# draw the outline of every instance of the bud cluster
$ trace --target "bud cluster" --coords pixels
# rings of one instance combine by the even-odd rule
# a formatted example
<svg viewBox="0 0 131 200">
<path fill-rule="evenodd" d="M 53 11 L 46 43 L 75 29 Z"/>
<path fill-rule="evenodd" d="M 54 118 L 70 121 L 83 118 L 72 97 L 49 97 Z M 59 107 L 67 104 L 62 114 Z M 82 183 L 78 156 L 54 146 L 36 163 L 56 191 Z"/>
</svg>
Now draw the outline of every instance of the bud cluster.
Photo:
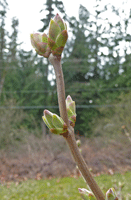
<svg viewBox="0 0 131 200">
<path fill-rule="evenodd" d="M 31 43 L 32 45 L 35 49 L 38 54 L 47 58 L 48 58 L 51 53 L 55 56 L 61 56 L 63 50 L 66 43 L 68 37 L 67 30 L 67 26 L 65 22 L 63 21 L 59 15 L 60 14 L 56 14 L 56 15 L 54 19 L 55 20 L 51 19 L 49 27 L 49 33 L 47 36 L 44 32 L 42 35 L 38 33 L 34 33 L 30 35 L 31 39 Z"/>
<path fill-rule="evenodd" d="M 62 118 L 55 114 L 47 110 L 44 110 L 44 116 L 42 116 L 42 118 L 45 123 L 52 133 L 57 134 L 62 134 L 67 132 L 68 130 L 67 131 L 67 126 L 65 122 L 64 122 Z M 74 127 L 75 125 L 76 118 L 75 103 L 69 95 L 68 96 L 66 100 L 67 113 L 69 121 L 71 126 Z"/>
</svg>

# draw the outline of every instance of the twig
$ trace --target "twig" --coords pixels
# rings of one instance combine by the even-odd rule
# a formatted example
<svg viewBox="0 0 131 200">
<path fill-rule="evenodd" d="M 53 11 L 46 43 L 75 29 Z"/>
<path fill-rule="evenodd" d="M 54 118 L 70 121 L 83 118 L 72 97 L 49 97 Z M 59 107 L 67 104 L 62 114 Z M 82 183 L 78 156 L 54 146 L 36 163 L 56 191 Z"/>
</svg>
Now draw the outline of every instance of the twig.
<svg viewBox="0 0 131 200">
<path fill-rule="evenodd" d="M 66 124 L 67 124 L 68 128 L 68 132 L 65 134 L 63 134 L 63 136 L 67 142 L 72 154 L 75 161 L 78 167 L 81 172 L 87 183 L 98 200 L 105 200 L 105 197 L 101 190 L 94 179 L 87 166 L 80 152 L 76 143 L 74 132 L 74 130 L 70 125 L 68 119 L 66 108 L 65 97 L 65 90 L 63 74 L 62 69 L 61 63 L 61 59 L 58 57 L 52 55 L 52 53 L 49 57 L 49 60 L 53 66 L 55 71 L 57 87 L 58 101 L 59 105 L 60 115 L 63 119 Z"/>
</svg>

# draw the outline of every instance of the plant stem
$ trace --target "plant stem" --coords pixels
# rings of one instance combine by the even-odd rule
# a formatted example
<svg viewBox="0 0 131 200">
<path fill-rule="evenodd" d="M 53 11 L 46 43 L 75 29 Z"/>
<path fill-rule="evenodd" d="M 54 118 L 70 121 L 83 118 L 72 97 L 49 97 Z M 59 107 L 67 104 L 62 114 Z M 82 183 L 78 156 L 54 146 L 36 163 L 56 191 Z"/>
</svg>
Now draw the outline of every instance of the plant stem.
<svg viewBox="0 0 131 200">
<path fill-rule="evenodd" d="M 60 113 L 60 115 L 64 121 L 67 125 L 68 127 L 69 125 L 69 123 L 66 109 L 65 96 L 65 90 L 64 81 L 62 68 L 61 64 L 61 60 L 51 54 L 49 57 L 49 61 L 50 61 L 54 68 L 56 77 L 57 89 L 58 101 Z"/>
<path fill-rule="evenodd" d="M 89 186 L 92 191 L 97 199 L 100 200 L 105 200 L 105 199 L 104 195 L 94 179 L 87 166 L 87 165 L 84 160 L 82 156 L 76 143 L 75 137 L 74 135 L 74 131 L 72 127 L 69 129 L 68 127 L 68 136 L 65 138 L 68 144 L 75 161 L 84 178 L 86 182 Z"/>
<path fill-rule="evenodd" d="M 61 61 L 60 59 L 55 56 L 54 56 L 51 54 L 49 58 L 49 60 L 53 66 L 55 71 L 57 87 L 58 100 L 60 112 L 60 116 L 61 116 L 68 127 L 68 132 L 65 136 L 64 134 L 63 136 L 67 142 L 70 149 L 73 157 L 78 167 L 87 183 L 94 194 L 96 196 L 97 200 L 105 200 L 105 199 L 104 195 L 94 179 L 87 166 L 82 156 L 76 143 L 75 137 L 74 130 L 69 124 L 66 108 L 65 97 L 65 90 L 63 74 L 62 70 Z"/>
</svg>

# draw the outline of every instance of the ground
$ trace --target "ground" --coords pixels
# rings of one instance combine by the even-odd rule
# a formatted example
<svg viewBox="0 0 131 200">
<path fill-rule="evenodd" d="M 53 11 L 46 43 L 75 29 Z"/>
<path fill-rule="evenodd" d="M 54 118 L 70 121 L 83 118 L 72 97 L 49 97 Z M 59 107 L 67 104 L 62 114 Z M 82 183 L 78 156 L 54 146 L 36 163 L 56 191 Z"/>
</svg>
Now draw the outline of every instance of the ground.
<svg viewBox="0 0 131 200">
<path fill-rule="evenodd" d="M 12 146 L 5 150 L 1 150 L 0 158 L 0 179 L 1 183 L 6 181 L 18 181 L 30 179 L 36 179 L 57 177 L 72 176 L 80 176 L 79 170 L 77 169 L 74 161 L 71 155 L 67 145 L 65 141 L 61 136 L 56 136 L 53 135 L 49 136 L 44 136 L 40 139 L 33 136 L 31 136 L 28 139 L 26 144 L 19 144 L 19 146 Z M 86 139 L 82 137 L 80 138 L 82 142 L 81 148 L 83 156 L 89 168 L 94 175 L 98 175 L 104 173 L 112 174 L 115 172 L 123 172 L 131 169 L 131 148 L 130 141 L 124 136 L 120 136 L 118 140 L 110 139 L 107 140 L 104 138 Z"/>
</svg>

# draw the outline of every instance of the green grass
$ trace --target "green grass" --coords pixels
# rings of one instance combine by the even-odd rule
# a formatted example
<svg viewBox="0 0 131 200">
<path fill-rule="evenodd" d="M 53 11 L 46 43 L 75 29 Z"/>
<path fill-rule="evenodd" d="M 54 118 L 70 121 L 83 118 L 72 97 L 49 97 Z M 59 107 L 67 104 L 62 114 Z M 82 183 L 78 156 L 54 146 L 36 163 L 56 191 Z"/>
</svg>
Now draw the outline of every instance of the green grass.
<svg viewBox="0 0 131 200">
<path fill-rule="evenodd" d="M 22 182 L 17 185 L 15 184 L 17 183 L 11 183 L 9 187 L 6 186 L 9 184 L 0 185 L 0 200 L 27 200 L 25 199 L 32 200 L 50 200 L 54 199 L 59 200 L 82 200 L 78 192 L 78 188 L 87 188 L 85 183 L 83 179 L 81 178 L 76 179 L 74 178 L 67 177 L 65 178 L 60 178 L 62 179 L 57 178 L 50 180 L 30 180 Z M 123 175 L 119 174 L 115 174 L 112 176 L 106 175 L 102 175 L 98 177 L 95 178 L 104 193 L 111 187 L 118 186 L 118 182 L 120 182 L 124 184 L 124 186 L 122 190 L 124 197 L 128 195 L 126 194 L 131 194 L 131 172 L 127 172 Z"/>
</svg>

